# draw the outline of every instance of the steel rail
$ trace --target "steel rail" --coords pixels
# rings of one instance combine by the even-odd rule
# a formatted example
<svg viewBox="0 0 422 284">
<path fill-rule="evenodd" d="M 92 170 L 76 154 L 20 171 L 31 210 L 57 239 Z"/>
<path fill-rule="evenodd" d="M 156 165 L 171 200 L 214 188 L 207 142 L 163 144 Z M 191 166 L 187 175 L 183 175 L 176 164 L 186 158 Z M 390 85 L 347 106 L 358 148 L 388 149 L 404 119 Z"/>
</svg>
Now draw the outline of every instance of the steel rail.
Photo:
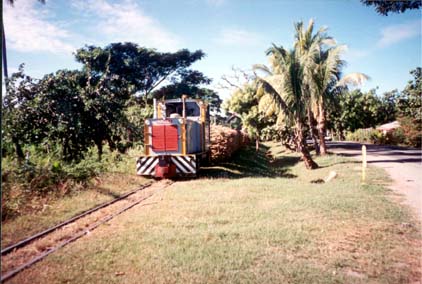
<svg viewBox="0 0 422 284">
<path fill-rule="evenodd" d="M 29 261 L 6 273 L 0 277 L 0 282 L 3 282 L 9 279 L 25 269 L 40 261 L 50 254 L 87 234 L 95 229 L 99 226 L 105 223 L 133 207 L 137 205 L 143 201 L 153 196 L 155 194 L 152 193 L 147 196 L 139 199 L 135 201 L 114 213 L 107 216 L 83 230 L 78 232 L 74 235 L 68 239 L 54 247 L 33 258 Z M 154 183 L 152 182 L 144 185 L 140 188 L 131 193 L 125 194 L 126 197 L 132 194 L 137 191 L 141 190 L 152 185 Z M 173 183 L 171 183 L 164 186 L 163 188 L 167 187 Z M 151 203 L 140 205 L 141 206 L 145 206 L 151 204 Z M 106 207 L 101 205 L 99 206 Z"/>
<path fill-rule="evenodd" d="M 148 196 L 140 199 L 133 203 L 127 206 L 115 213 L 107 216 L 101 220 L 95 223 L 88 228 L 81 231 L 76 234 L 72 237 L 65 241 L 61 243 L 57 246 L 50 249 L 38 256 L 32 259 L 28 262 L 23 264 L 1 276 L 0 281 L 3 282 L 9 279 L 25 269 L 40 261 L 47 256 L 52 253 L 72 242 L 80 238 L 104 223 L 119 215 L 143 201 L 151 197 L 154 194 L 151 194 Z"/>
<path fill-rule="evenodd" d="M 0 251 L 2 256 L 7 254 L 18 248 L 22 247 L 33 241 L 50 233 L 60 228 L 81 218 L 110 205 L 127 197 L 152 185 L 155 182 L 149 182 L 132 191 L 122 195 L 117 198 L 101 204 L 93 208 L 86 210 L 75 216 L 54 226 L 20 241 L 17 243 L 9 246 Z"/>
</svg>

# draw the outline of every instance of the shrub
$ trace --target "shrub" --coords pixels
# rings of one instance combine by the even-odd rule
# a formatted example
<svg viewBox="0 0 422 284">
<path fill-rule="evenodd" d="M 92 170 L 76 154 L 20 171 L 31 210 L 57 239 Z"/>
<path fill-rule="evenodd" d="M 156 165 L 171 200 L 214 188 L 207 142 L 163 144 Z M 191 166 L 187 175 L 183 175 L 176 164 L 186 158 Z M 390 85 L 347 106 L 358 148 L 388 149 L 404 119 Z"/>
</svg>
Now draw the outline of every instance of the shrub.
<svg viewBox="0 0 422 284">
<path fill-rule="evenodd" d="M 403 134 L 404 140 L 404 144 L 414 147 L 421 147 L 422 141 L 422 124 L 420 120 L 416 118 L 404 117 L 400 117 L 399 120 L 401 126 L 400 128 Z"/>
<path fill-rule="evenodd" d="M 404 144 L 405 142 L 405 138 L 404 133 L 402 128 L 398 128 L 391 131 L 381 135 L 380 139 L 378 140 L 378 144 L 389 145 L 397 145 Z"/>
<path fill-rule="evenodd" d="M 364 143 L 369 143 L 383 145 L 406 145 L 420 147 L 421 135 L 413 132 L 405 127 L 400 127 L 384 134 L 385 133 L 375 129 L 359 129 L 352 133 L 348 133 L 346 137 L 348 141 L 354 141 Z M 419 144 L 417 143 L 419 140 Z"/>
<path fill-rule="evenodd" d="M 84 188 L 89 184 L 90 179 L 99 175 L 105 172 L 135 172 L 135 162 L 143 147 L 128 150 L 129 155 L 112 151 L 107 147 L 104 148 L 103 159 L 99 161 L 95 148 L 91 147 L 80 162 L 75 162 L 67 163 L 60 160 L 60 149 L 55 149 L 47 153 L 38 147 L 33 146 L 25 148 L 28 157 L 23 163 L 19 163 L 10 156 L 3 158 L 2 179 L 2 220 L 9 219 L 22 213 L 28 205 L 30 200 L 37 197 L 61 196 L 75 192 Z"/>
<path fill-rule="evenodd" d="M 379 131 L 375 129 L 371 128 L 367 129 L 358 129 L 354 132 L 348 133 L 347 132 L 346 139 L 350 141 L 354 141 L 364 143 L 370 143 L 377 144 L 382 138 L 382 133 Z"/>
</svg>

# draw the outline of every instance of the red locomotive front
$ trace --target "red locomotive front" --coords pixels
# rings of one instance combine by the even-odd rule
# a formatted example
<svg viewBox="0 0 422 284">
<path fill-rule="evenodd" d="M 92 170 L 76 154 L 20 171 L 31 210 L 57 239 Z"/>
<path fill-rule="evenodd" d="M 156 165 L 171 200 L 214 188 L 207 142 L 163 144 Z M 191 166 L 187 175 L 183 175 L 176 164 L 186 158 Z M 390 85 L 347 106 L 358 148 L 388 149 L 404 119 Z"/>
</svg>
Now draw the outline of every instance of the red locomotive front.
<svg viewBox="0 0 422 284">
<path fill-rule="evenodd" d="M 177 176 L 196 176 L 200 163 L 208 159 L 209 155 L 209 118 L 207 106 L 200 100 L 187 99 L 183 96 L 182 99 L 171 100 L 167 100 L 158 104 L 154 103 L 154 118 L 146 120 L 144 129 L 145 139 L 145 155 L 139 158 L 137 162 L 137 175 L 151 176 L 159 178 L 171 178 Z"/>
</svg>

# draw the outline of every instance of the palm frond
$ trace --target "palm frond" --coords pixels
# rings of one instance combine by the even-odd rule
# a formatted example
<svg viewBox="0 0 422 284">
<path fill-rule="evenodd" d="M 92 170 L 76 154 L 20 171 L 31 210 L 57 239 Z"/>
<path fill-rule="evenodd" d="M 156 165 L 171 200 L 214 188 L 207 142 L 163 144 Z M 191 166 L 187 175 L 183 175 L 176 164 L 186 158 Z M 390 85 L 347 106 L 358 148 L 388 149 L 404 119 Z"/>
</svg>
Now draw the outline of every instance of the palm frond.
<svg viewBox="0 0 422 284">
<path fill-rule="evenodd" d="M 273 86 L 270 82 L 268 82 L 266 78 L 262 78 L 258 77 L 257 79 L 260 84 L 260 87 L 263 88 L 264 92 L 270 96 L 277 107 L 279 107 L 281 111 L 285 112 L 286 114 L 290 115 L 291 112 L 286 103 L 282 97 L 282 93 L 281 95 Z"/>
<path fill-rule="evenodd" d="M 272 71 L 265 65 L 263 64 L 254 64 L 252 68 L 253 71 L 260 71 L 264 73 L 269 76 L 273 75 Z"/>
<path fill-rule="evenodd" d="M 330 37 L 329 37 L 322 39 L 321 42 L 324 46 L 325 45 L 331 47 L 333 47 L 337 45 L 337 43 L 335 39 Z"/>
<path fill-rule="evenodd" d="M 337 86 L 343 87 L 350 86 L 362 86 L 366 81 L 370 80 L 370 77 L 367 75 L 362 73 L 356 72 L 355 73 L 351 73 L 346 75 L 340 80 L 338 82 L 336 85 Z"/>
</svg>

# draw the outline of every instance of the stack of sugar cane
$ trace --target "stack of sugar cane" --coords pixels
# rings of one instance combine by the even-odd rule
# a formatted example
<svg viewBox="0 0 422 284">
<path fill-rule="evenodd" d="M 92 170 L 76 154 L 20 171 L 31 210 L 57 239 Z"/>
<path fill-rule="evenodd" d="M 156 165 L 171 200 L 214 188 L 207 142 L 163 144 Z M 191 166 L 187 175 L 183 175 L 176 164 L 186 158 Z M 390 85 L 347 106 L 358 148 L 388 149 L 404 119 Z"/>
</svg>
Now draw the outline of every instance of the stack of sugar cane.
<svg viewBox="0 0 422 284">
<path fill-rule="evenodd" d="M 244 145 L 248 144 L 248 139 L 247 135 L 243 132 L 226 127 L 218 125 L 211 125 L 211 134 L 210 132 L 211 140 L 210 150 L 211 152 L 211 161 L 215 162 L 222 161 L 226 160 L 231 157 L 234 152 Z"/>
</svg>

